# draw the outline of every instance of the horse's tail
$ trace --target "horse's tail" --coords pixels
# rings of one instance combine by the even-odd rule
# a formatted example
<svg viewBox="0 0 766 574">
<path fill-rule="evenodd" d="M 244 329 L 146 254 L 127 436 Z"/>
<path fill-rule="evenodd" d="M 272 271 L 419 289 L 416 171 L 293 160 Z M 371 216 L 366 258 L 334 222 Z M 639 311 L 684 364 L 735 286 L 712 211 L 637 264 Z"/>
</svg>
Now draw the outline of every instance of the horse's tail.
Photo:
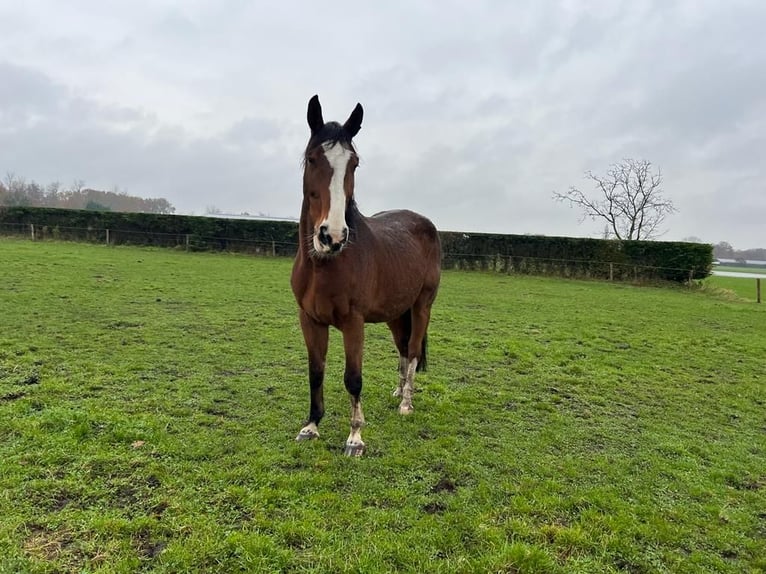
<svg viewBox="0 0 766 574">
<path fill-rule="evenodd" d="M 427 345 L 428 337 L 426 332 L 423 338 L 421 350 L 421 355 L 420 359 L 417 364 L 416 368 L 416 372 L 425 372 L 427 369 Z"/>
</svg>

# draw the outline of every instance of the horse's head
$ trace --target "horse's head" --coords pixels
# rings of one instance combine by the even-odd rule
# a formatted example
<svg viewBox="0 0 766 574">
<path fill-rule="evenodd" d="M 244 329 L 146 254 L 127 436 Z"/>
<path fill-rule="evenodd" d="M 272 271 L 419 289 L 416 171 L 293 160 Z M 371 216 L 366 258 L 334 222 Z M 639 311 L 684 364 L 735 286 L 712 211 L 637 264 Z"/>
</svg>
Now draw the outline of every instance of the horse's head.
<svg viewBox="0 0 766 574">
<path fill-rule="evenodd" d="M 304 208 L 307 204 L 311 225 L 313 249 L 317 254 L 326 256 L 340 252 L 347 243 L 349 236 L 349 227 L 346 218 L 347 207 L 353 201 L 354 183 L 354 173 L 359 161 L 351 139 L 360 131 L 363 114 L 362 106 L 357 104 L 347 121 L 342 125 L 336 122 L 324 122 L 318 96 L 314 95 L 309 102 L 307 116 L 311 134 L 304 156 L 304 175 L 303 180 Z"/>
</svg>

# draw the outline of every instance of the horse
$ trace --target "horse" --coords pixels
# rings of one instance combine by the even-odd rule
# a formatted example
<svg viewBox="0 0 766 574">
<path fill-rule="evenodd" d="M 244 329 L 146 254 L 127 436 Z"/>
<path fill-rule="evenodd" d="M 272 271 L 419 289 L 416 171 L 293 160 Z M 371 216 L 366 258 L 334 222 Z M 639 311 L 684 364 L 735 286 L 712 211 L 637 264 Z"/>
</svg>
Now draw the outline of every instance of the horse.
<svg viewBox="0 0 766 574">
<path fill-rule="evenodd" d="M 393 395 L 401 398 L 399 413 L 406 415 L 413 412 L 412 399 L 415 373 L 426 369 L 427 333 L 431 311 L 440 283 L 441 247 L 437 229 L 428 218 L 408 210 L 385 211 L 367 218 L 359 210 L 354 196 L 355 172 L 360 162 L 352 140 L 361 129 L 364 108 L 358 103 L 345 123 L 324 122 L 319 98 L 315 94 L 308 103 L 307 119 L 311 134 L 303 156 L 303 198 L 299 226 L 300 241 L 291 276 L 291 287 L 299 308 L 299 320 L 308 355 L 308 377 L 310 392 L 309 417 L 295 439 L 301 441 L 319 438 L 318 426 L 324 414 L 323 386 L 330 325 L 342 333 L 345 356 L 344 385 L 351 398 L 351 429 L 343 451 L 346 456 L 361 456 L 366 448 L 361 435 L 364 419 L 361 404 L 364 324 L 386 322 L 399 355 L 398 382 Z"/>
</svg>

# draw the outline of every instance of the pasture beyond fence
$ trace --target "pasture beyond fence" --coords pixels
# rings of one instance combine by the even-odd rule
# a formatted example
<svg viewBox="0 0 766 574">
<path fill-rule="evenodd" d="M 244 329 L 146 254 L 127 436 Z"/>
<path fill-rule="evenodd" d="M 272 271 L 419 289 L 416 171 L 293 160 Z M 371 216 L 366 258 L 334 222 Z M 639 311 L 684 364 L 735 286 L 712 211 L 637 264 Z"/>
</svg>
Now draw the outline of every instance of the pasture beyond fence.
<svg viewBox="0 0 766 574">
<path fill-rule="evenodd" d="M 681 283 L 706 278 L 712 269 L 712 246 L 680 242 L 615 241 L 599 239 L 453 232 L 440 232 L 443 253 L 442 268 L 600 279 L 623 281 L 672 281 Z M 228 251 L 270 256 L 294 256 L 299 241 L 297 223 L 289 221 L 242 220 L 218 218 L 35 208 L 0 208 L 0 234 L 27 237 L 34 240 L 57 239 L 116 245 L 145 245 L 195 251 Z"/>
<path fill-rule="evenodd" d="M 756 302 L 761 304 L 761 282 L 762 278 L 766 278 L 766 275 L 747 272 L 720 271 L 716 270 L 713 275 L 721 277 L 729 277 L 741 279 L 755 279 Z"/>
</svg>

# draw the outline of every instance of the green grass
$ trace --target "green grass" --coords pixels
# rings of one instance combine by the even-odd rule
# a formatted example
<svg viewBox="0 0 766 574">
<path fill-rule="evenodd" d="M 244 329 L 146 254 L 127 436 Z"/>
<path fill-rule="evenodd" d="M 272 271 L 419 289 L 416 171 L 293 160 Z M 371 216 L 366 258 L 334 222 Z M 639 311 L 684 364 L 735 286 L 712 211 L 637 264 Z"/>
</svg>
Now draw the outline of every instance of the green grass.
<svg viewBox="0 0 766 574">
<path fill-rule="evenodd" d="M 289 284 L 290 260 L 1 239 L 0 244 L 0 572 L 540 572 L 765 572 L 766 564 L 766 308 L 713 289 L 657 288 L 559 279 L 445 272 L 430 331 L 429 371 L 416 378 L 415 415 L 402 419 L 392 396 L 397 360 L 385 326 L 373 325 L 367 331 L 364 398 L 367 452 L 360 460 L 341 456 L 351 414 L 343 384 L 340 336 L 332 334 L 321 439 L 307 444 L 293 441 L 308 411 L 305 354 Z"/>
</svg>

